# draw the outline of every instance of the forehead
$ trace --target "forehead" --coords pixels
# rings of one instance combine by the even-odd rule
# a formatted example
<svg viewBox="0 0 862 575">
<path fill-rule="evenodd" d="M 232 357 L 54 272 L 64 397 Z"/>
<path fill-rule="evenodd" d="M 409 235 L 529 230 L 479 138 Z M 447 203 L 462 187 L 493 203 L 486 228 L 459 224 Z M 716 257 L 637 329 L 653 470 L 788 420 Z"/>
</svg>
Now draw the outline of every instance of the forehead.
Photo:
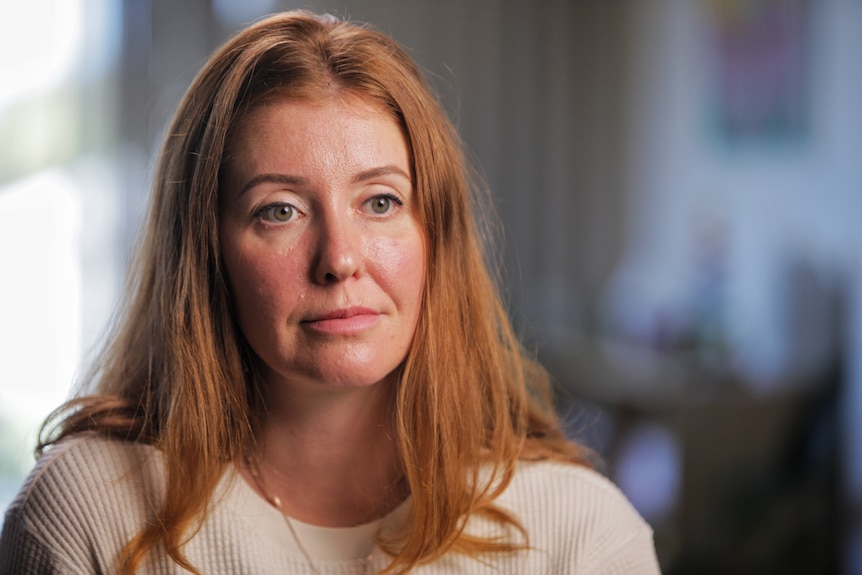
<svg viewBox="0 0 862 575">
<path fill-rule="evenodd" d="M 259 106 L 247 113 L 230 140 L 220 176 L 221 199 L 239 197 L 252 182 L 264 176 L 288 178 L 311 188 L 356 182 L 360 175 L 392 168 L 403 173 L 412 184 L 414 178 L 409 150 L 402 128 L 390 115 L 362 99 L 328 99 L 323 102 L 291 99 L 284 99 Z"/>
<path fill-rule="evenodd" d="M 347 112 L 353 112 L 359 114 L 373 114 L 388 118 L 394 123 L 403 129 L 397 116 L 384 104 L 368 97 L 341 90 L 332 90 L 316 93 L 314 97 L 291 95 L 275 91 L 251 103 L 240 113 L 235 117 L 228 135 L 228 146 L 250 129 L 255 130 L 268 120 L 273 111 L 287 106 L 299 111 L 306 110 L 311 112 L 329 109 L 337 109 Z"/>
<path fill-rule="evenodd" d="M 406 148 L 411 173 L 413 158 L 403 124 L 392 111 L 379 102 L 349 93 L 325 94 L 320 99 L 299 98 L 274 95 L 266 98 L 249 107 L 235 119 L 226 139 L 223 167 L 230 169 L 233 163 L 252 149 L 279 141 L 283 142 L 295 138 L 298 145 L 303 143 L 302 138 L 346 122 L 359 120 L 376 125 L 377 129 L 382 125 L 387 132 L 390 127 L 397 129 Z"/>
</svg>

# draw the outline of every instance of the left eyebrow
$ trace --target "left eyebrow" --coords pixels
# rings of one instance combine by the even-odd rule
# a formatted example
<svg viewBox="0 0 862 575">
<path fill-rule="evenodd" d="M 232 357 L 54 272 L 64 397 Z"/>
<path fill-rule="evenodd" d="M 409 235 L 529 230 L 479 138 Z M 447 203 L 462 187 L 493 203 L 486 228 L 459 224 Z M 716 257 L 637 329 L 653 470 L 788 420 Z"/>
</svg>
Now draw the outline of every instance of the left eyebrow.
<svg viewBox="0 0 862 575">
<path fill-rule="evenodd" d="M 359 183 L 383 176 L 392 175 L 396 175 L 402 177 L 412 184 L 412 180 L 408 174 L 398 167 L 394 165 L 388 165 L 370 169 L 359 173 L 354 176 L 352 180 L 353 183 Z"/>
</svg>

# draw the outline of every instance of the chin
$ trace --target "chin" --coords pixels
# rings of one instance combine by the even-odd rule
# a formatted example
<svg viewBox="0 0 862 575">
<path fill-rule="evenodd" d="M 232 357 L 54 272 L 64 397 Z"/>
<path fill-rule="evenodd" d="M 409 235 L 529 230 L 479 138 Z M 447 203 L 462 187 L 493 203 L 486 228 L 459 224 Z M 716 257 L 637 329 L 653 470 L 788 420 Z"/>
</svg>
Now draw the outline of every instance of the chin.
<svg viewBox="0 0 862 575">
<path fill-rule="evenodd" d="M 307 389 L 343 389 L 368 388 L 383 383 L 391 383 L 396 381 L 400 368 L 400 364 L 387 371 L 381 370 L 379 364 L 375 366 L 341 365 L 336 369 L 321 369 L 321 366 L 336 367 L 322 359 L 318 364 L 304 370 L 289 369 L 277 370 L 267 369 L 267 378 L 272 382 L 280 381 L 285 382 L 288 386 L 297 385 Z"/>
</svg>

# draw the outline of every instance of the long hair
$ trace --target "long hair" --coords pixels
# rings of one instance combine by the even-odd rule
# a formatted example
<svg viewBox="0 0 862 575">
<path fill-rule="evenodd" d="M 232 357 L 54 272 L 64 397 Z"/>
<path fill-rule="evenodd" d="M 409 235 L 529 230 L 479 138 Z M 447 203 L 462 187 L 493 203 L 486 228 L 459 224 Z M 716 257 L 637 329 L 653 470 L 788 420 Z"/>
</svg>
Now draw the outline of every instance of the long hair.
<svg viewBox="0 0 862 575">
<path fill-rule="evenodd" d="M 402 573 L 451 551 L 474 555 L 494 551 L 516 551 L 527 546 L 527 536 L 515 518 L 494 505 L 495 498 L 507 487 L 519 459 L 555 459 L 585 463 L 584 451 L 565 440 L 550 404 L 546 374 L 520 347 L 486 263 L 473 213 L 474 189 L 458 135 L 412 60 L 392 39 L 369 28 L 303 12 L 289 12 L 262 20 L 228 41 L 205 65 L 182 100 L 159 155 L 146 225 L 132 269 L 124 315 L 88 379 L 94 388 L 59 409 L 45 424 L 39 450 L 68 435 L 91 430 L 116 438 L 154 444 L 164 455 L 166 474 L 165 497 L 157 516 L 123 549 L 122 571 L 132 574 L 148 552 L 161 544 L 173 560 L 194 573 L 181 548 L 206 516 L 208 503 L 226 467 L 239 462 L 255 448 L 255 433 L 264 407 L 251 351 L 235 324 L 220 255 L 218 228 L 220 180 L 232 134 L 251 110 L 270 98 L 307 99 L 331 93 L 355 95 L 390 114 L 405 132 L 426 246 L 426 286 L 414 340 L 400 371 L 395 401 L 396 439 L 413 506 L 405 529 L 393 540 L 379 542 L 394 557 L 388 571 Z M 488 540 L 469 536 L 464 530 L 467 516 L 480 513 L 522 533 L 516 541 Z"/>
</svg>

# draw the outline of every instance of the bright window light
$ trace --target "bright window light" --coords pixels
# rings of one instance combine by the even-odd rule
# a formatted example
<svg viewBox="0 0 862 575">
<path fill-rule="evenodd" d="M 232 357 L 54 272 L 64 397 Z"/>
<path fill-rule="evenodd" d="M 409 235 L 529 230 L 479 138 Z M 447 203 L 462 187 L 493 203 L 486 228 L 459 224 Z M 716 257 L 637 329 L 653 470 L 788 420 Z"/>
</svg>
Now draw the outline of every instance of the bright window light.
<svg viewBox="0 0 862 575">
<path fill-rule="evenodd" d="M 0 3 L 0 89 L 0 111 L 14 101 L 29 98 L 52 89 L 62 83 L 74 69 L 79 57 L 83 41 L 82 3 L 78 0 L 37 0 L 19 1 L 7 0 Z"/>
<path fill-rule="evenodd" d="M 0 417 L 30 440 L 23 448 L 21 465 L 27 468 L 32 464 L 31 454 L 36 431 L 42 419 L 67 397 L 81 354 L 81 262 L 79 244 L 81 214 L 79 194 L 72 180 L 61 172 L 52 170 L 37 174 L 6 188 L 0 188 L 0 265 L 4 277 L 0 285 L 0 374 Z"/>
</svg>

